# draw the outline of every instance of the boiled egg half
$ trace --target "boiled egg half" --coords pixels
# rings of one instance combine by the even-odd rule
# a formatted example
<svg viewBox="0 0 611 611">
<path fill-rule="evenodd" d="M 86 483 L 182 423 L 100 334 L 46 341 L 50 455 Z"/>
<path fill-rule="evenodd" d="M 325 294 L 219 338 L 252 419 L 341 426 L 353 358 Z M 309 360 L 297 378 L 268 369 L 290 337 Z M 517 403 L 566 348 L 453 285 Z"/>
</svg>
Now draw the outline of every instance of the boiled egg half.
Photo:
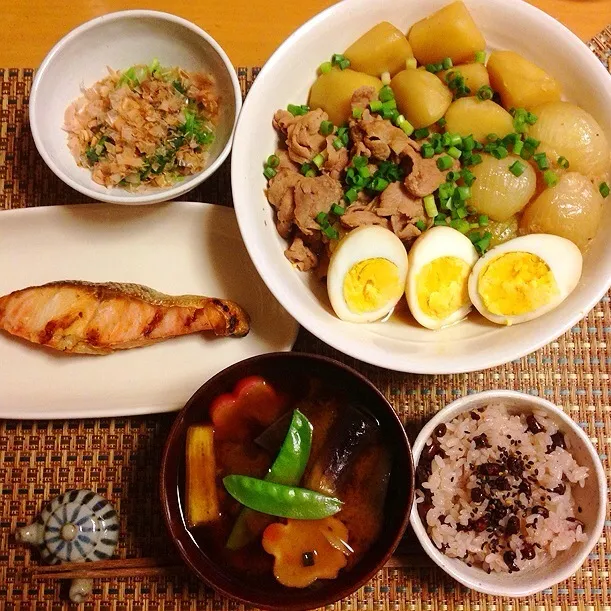
<svg viewBox="0 0 611 611">
<path fill-rule="evenodd" d="M 405 247 L 399 238 L 388 229 L 378 226 L 365 226 L 349 232 L 339 243 L 331 256 L 327 276 L 327 289 L 332 307 L 339 318 L 346 321 L 367 323 L 381 319 L 391 312 L 403 294 L 408 268 L 408 259 Z"/>
<path fill-rule="evenodd" d="M 406 287 L 406 296 L 411 313 L 420 324 L 429 329 L 438 329 L 455 323 L 466 317 L 471 308 L 468 292 L 468 280 L 472 269 L 478 259 L 478 254 L 470 239 L 455 229 L 445 226 L 438 226 L 425 231 L 414 243 L 409 253 L 409 269 Z"/>
<path fill-rule="evenodd" d="M 474 305 L 481 314 L 493 322 L 504 325 L 511 325 L 528 321 L 543 315 L 559 305 L 571 293 L 578 283 L 582 272 L 582 256 L 578 247 L 569 240 L 558 236 L 545 234 L 532 234 L 513 239 L 492 249 L 481 258 L 475 266 L 469 281 L 469 294 Z"/>
</svg>

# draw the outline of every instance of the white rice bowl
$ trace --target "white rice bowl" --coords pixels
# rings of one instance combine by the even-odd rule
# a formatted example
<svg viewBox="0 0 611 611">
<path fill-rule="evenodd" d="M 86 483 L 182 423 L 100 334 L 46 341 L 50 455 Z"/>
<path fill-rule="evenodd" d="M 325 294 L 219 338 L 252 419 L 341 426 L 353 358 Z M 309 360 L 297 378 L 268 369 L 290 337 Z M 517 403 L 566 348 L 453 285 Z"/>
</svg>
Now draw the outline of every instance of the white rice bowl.
<svg viewBox="0 0 611 611">
<path fill-rule="evenodd" d="M 460 415 L 441 427 L 423 449 L 419 464 L 420 481 L 427 476 L 429 463 L 431 473 L 417 491 L 416 501 L 430 537 L 436 547 L 452 558 L 460 558 L 469 565 L 480 567 L 486 571 L 515 572 L 542 566 L 575 543 L 586 540 L 585 528 L 579 517 L 583 510 L 573 499 L 574 486 L 584 487 L 589 469 L 578 464 L 571 454 L 570 441 L 558 428 L 557 424 L 541 410 L 533 409 L 532 414 L 541 430 L 535 434 L 529 430 L 528 413 L 512 414 L 506 403 L 496 402 Z M 430 463 L 425 456 L 435 453 Z M 492 475 L 482 474 L 484 468 Z"/>
</svg>

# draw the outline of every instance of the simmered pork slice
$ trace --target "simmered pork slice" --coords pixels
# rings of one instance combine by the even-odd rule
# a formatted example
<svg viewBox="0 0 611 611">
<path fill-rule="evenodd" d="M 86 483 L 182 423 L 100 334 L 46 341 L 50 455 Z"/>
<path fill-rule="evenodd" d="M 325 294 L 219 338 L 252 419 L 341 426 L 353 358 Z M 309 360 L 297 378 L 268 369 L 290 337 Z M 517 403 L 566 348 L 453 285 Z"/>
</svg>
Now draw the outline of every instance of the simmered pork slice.
<svg viewBox="0 0 611 611">
<path fill-rule="evenodd" d="M 382 217 L 375 213 L 375 201 L 365 205 L 352 204 L 340 218 L 341 224 L 345 227 L 351 229 L 363 226 L 372 225 L 377 225 L 389 228 L 389 224 L 388 219 Z"/>
<path fill-rule="evenodd" d="M 348 151 L 344 146 L 338 150 L 333 146 L 333 142 L 336 138 L 335 134 L 327 137 L 326 152 L 326 159 L 321 169 L 322 172 L 329 175 L 332 179 L 339 179 L 342 173 L 346 168 L 350 161 Z"/>
<path fill-rule="evenodd" d="M 424 219 L 425 215 L 422 199 L 413 197 L 400 182 L 392 182 L 381 194 L 379 200 L 379 205 L 376 212 L 379 216 L 390 217 L 392 231 L 402 240 L 410 240 L 418 236 L 421 232 L 414 224 L 419 220 Z"/>
<path fill-rule="evenodd" d="M 374 100 L 378 100 L 378 93 L 374 87 L 368 86 L 363 86 L 355 90 L 351 98 L 351 108 L 367 108 L 370 103 Z"/>
<path fill-rule="evenodd" d="M 437 166 L 437 159 L 440 155 L 427 159 L 423 158 L 417 147 L 415 142 L 408 140 L 407 146 L 402 150 L 401 155 L 403 158 L 402 164 L 406 172 L 406 177 L 404 182 L 405 186 L 409 193 L 416 197 L 423 197 L 433 193 L 446 179 L 447 171 L 441 171 Z M 460 169 L 460 163 L 455 160 L 453 166 L 449 169 L 455 171 Z"/>
<path fill-rule="evenodd" d="M 326 175 L 302 178 L 295 187 L 294 195 L 295 199 L 295 206 L 294 210 L 295 222 L 299 229 L 307 236 L 321 229 L 315 219 L 320 212 L 328 213 L 332 205 L 339 202 L 343 195 L 341 184 L 336 180 Z"/>
<path fill-rule="evenodd" d="M 287 259 L 297 267 L 301 271 L 308 271 L 318 266 L 318 256 L 304 243 L 303 238 L 298 236 L 294 238 L 290 246 L 284 253 Z"/>
<path fill-rule="evenodd" d="M 350 133 L 356 149 L 363 149 L 359 146 L 359 142 L 370 151 L 371 156 L 379 160 L 386 160 L 390 158 L 392 153 L 398 157 L 408 145 L 410 141 L 406 134 L 399 128 L 395 127 L 390 121 L 382 119 L 381 117 L 373 115 L 367 110 L 365 110 L 361 119 L 350 121 Z"/>
<path fill-rule="evenodd" d="M 326 137 L 320 134 L 320 127 L 322 122 L 328 119 L 328 115 L 321 109 L 316 109 L 295 117 L 285 110 L 279 110 L 274 114 L 273 124 L 286 138 L 286 144 L 290 159 L 296 163 L 300 164 L 311 161 L 315 156 L 326 148 L 327 144 Z"/>
<path fill-rule="evenodd" d="M 294 223 L 295 201 L 295 189 L 299 183 L 305 179 L 302 175 L 292 169 L 282 167 L 273 178 L 269 181 L 266 195 L 269 202 L 276 210 L 276 224 L 278 232 L 282 237 L 287 238 L 290 234 Z"/>
</svg>

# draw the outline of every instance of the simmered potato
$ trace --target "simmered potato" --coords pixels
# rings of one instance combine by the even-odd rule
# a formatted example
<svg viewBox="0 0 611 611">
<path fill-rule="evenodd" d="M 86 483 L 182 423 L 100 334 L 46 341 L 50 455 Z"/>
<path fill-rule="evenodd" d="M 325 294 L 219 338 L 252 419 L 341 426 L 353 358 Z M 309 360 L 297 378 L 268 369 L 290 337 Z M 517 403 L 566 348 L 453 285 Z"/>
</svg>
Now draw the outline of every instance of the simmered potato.
<svg viewBox="0 0 611 611">
<path fill-rule="evenodd" d="M 474 97 L 465 97 L 454 101 L 448 109 L 445 116 L 446 122 L 446 131 L 459 134 L 464 137 L 470 134 L 478 141 L 485 141 L 487 135 L 494 133 L 502 138 L 513 131 L 513 118 L 506 110 L 491 100 L 482 101 Z"/>
<path fill-rule="evenodd" d="M 485 66 L 480 63 L 472 63 L 461 65 L 443 71 L 436 74 L 446 85 L 446 75 L 450 73 L 458 73 L 464 78 L 465 84 L 470 90 L 470 95 L 475 95 L 480 87 L 490 84 L 488 73 Z"/>
<path fill-rule="evenodd" d="M 392 80 L 390 85 L 395 95 L 398 109 L 415 128 L 426 127 L 436 122 L 445 114 L 452 101 L 452 93 L 435 75 L 429 72 L 413 69 L 406 69 L 396 75 Z"/>
<path fill-rule="evenodd" d="M 546 152 L 552 161 L 556 161 L 559 156 L 564 156 L 569 162 L 569 169 L 590 176 L 602 175 L 609 170 L 610 160 L 609 142 L 599 123 L 587 112 L 581 108 L 571 103 L 559 101 L 544 104 L 533 109 L 538 118 L 535 124 L 529 127 L 529 135 L 542 142 L 538 150 Z"/>
<path fill-rule="evenodd" d="M 428 17 L 414 24 L 408 34 L 408 39 L 415 57 L 419 63 L 425 64 L 438 62 L 449 56 L 455 64 L 463 63 L 474 60 L 475 52 L 486 49 L 486 42 L 476 25 L 463 2 L 457 1 L 442 8 Z"/>
<path fill-rule="evenodd" d="M 598 191 L 586 177 L 576 172 L 566 172 L 556 186 L 545 190 L 531 203 L 526 207 L 520 222 L 520 233 L 545 233 L 557 235 L 573 241 L 580 249 L 584 250 L 597 231 L 603 215 L 604 200 Z"/>
<path fill-rule="evenodd" d="M 413 57 L 412 49 L 405 35 L 393 25 L 387 22 L 381 22 L 368 31 L 347 49 L 344 54 L 350 61 L 353 69 L 377 77 L 388 71 L 392 75 L 406 68 L 406 59 Z"/>
<path fill-rule="evenodd" d="M 536 105 L 560 100 L 561 94 L 560 83 L 535 64 L 513 51 L 494 51 L 489 56 L 487 67 L 492 88 L 500 94 L 502 104 L 506 109 L 523 107 L 530 110 Z"/>
<path fill-rule="evenodd" d="M 488 154 L 482 154 L 482 163 L 473 167 L 472 171 L 476 178 L 471 188 L 471 197 L 470 204 L 481 214 L 486 214 L 494 221 L 506 221 L 523 209 L 533 196 L 536 185 L 536 174 L 531 165 L 522 161 L 518 156 L 512 155 L 500 160 Z M 519 176 L 514 175 L 508 168 L 517 160 L 524 165 L 524 172 Z"/>
<path fill-rule="evenodd" d="M 378 92 L 383 83 L 378 79 L 367 74 L 348 69 L 343 70 L 333 69 L 329 73 L 320 75 L 311 87 L 308 105 L 312 108 L 321 108 L 329 115 L 329 119 L 336 125 L 341 125 L 351 117 L 351 98 L 354 91 L 363 86 L 373 86 Z"/>
</svg>

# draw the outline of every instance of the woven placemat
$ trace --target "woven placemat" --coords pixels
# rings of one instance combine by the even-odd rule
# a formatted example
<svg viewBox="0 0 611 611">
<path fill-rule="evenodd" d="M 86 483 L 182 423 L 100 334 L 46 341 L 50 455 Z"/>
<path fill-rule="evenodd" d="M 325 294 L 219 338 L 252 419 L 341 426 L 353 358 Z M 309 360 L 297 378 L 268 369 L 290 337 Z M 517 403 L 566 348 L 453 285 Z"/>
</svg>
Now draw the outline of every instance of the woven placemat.
<svg viewBox="0 0 611 611">
<path fill-rule="evenodd" d="M 127 557 L 166 555 L 170 547 L 157 499 L 158 470 L 163 443 L 175 415 L 159 416 L 92 420 L 35 422 L 5 421 L 0 423 L 0 611 L 22 610 L 55 611 L 67 608 L 66 596 L 57 583 L 29 581 L 24 573 L 33 560 L 29 548 L 16 544 L 12 533 L 38 513 L 45 501 L 69 488 L 88 487 L 111 499 L 121 516 L 121 537 L 117 555 Z M 295 349 L 336 357 L 364 373 L 390 400 L 413 437 L 430 416 L 454 398 L 491 388 L 508 388 L 542 396 L 562 406 L 584 429 L 599 452 L 606 472 L 610 473 L 611 417 L 609 375 L 611 368 L 611 299 L 607 295 L 588 316 L 561 338 L 527 357 L 484 372 L 446 376 L 420 376 L 396 373 L 363 364 L 338 353 L 302 330 Z M 326 608 L 337 611 L 383 610 L 412 611 L 527 611 L 611 609 L 609 570 L 611 566 L 611 521 L 607 515 L 604 534 L 582 568 L 571 579 L 527 599 L 509 599 L 483 595 L 465 588 L 429 564 L 412 534 L 408 532 L 403 545 L 412 558 L 412 568 L 386 569 L 351 597 Z M 34 70 L 0 69 L 0 207 L 5 209 L 83 202 L 84 198 L 56 179 L 35 151 L 27 119 L 27 103 Z M 85 608 L 89 611 L 173 611 L 192 609 L 241 611 L 244 607 L 225 599 L 190 577 L 186 575 L 165 579 L 138 578 L 97 580 Z M 213 178 L 184 198 L 230 205 L 229 167 L 227 163 Z M 590 47 L 607 66 L 611 52 L 611 26 L 590 42 Z M 245 94 L 258 70 L 239 68 L 239 78 Z"/>
</svg>

